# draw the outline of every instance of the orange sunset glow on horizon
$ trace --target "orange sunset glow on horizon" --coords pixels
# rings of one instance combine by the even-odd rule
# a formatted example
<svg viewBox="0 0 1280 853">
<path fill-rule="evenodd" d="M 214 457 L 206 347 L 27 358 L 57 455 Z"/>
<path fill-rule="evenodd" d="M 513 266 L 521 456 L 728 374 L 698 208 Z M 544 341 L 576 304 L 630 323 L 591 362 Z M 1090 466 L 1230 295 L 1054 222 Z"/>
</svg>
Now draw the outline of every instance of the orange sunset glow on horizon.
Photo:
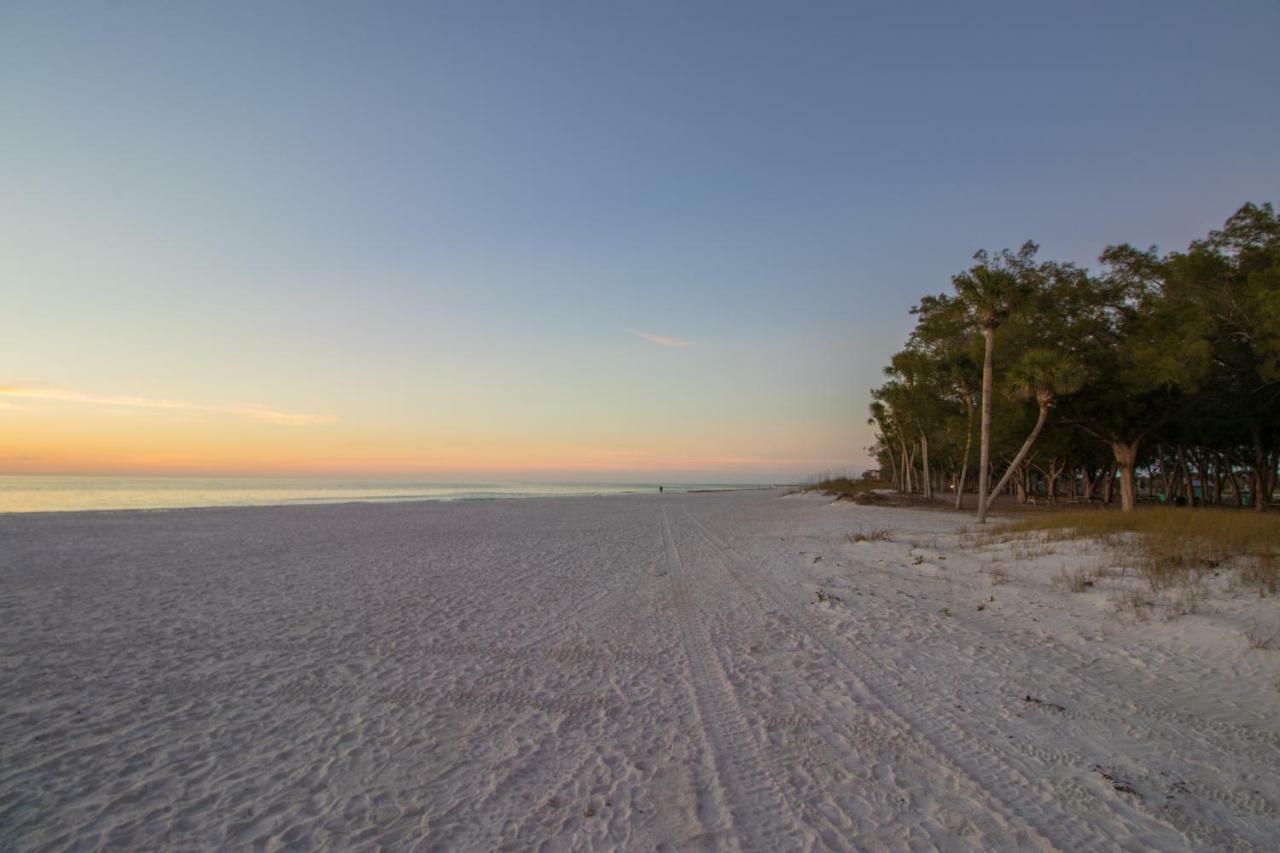
<svg viewBox="0 0 1280 853">
<path fill-rule="evenodd" d="M 1 473 L 19 474 L 238 475 L 321 475 L 438 477 L 447 479 L 509 477 L 540 479 L 644 477 L 661 474 L 766 481 L 785 479 L 830 466 L 833 461 L 805 456 L 806 447 L 796 446 L 793 455 L 755 453 L 750 440 L 717 441 L 714 436 L 680 435 L 656 442 L 632 428 L 620 430 L 603 444 L 595 428 L 559 439 L 545 424 L 526 436 L 485 425 L 437 424 L 431 432 L 320 413 L 285 410 L 254 403 L 198 403 L 172 398 L 93 394 L 37 384 L 0 386 L 1 435 L 7 452 L 0 456 Z M 776 439 L 758 438 L 758 446 L 777 445 Z"/>
</svg>

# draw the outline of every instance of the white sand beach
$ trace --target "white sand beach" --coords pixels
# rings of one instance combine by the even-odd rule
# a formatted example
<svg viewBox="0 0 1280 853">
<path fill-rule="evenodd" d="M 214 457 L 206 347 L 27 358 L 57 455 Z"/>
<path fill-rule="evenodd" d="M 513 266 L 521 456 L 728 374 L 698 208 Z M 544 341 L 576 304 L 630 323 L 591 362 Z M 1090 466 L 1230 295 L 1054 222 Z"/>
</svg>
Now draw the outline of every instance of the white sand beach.
<svg viewBox="0 0 1280 853">
<path fill-rule="evenodd" d="M 0 517 L 0 849 L 735 850 L 1272 850 L 1280 840 L 1280 652 L 1248 648 L 1243 630 L 1277 622 L 1276 599 L 1222 589 L 1195 614 L 1138 623 L 1109 607 L 1107 583 L 1077 594 L 1053 585 L 1052 576 L 1087 552 L 1006 556 L 1007 582 L 992 583 L 991 560 L 957 535 L 969 515 L 864 506 L 775 491 L 434 503 L 13 515 Z M 851 534 L 884 531 L 886 541 L 853 541 Z"/>
</svg>

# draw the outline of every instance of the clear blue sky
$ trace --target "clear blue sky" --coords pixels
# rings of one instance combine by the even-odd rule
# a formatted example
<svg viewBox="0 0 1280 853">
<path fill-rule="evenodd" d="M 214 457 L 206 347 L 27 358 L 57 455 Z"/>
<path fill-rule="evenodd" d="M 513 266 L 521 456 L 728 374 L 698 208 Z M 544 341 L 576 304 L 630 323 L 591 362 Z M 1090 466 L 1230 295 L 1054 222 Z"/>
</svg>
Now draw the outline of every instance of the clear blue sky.
<svg viewBox="0 0 1280 853">
<path fill-rule="evenodd" d="M 1039 241 L 1046 256 L 1089 263 L 1112 241 L 1177 248 L 1222 222 L 1241 202 L 1280 196 L 1280 2 L 1152 3 L 47 3 L 0 3 L 0 387 L 0 470 L 378 471 L 458 476 L 776 478 L 865 463 L 867 390 L 910 327 L 908 308 L 922 295 L 943 290 L 976 250 Z M 668 347 L 633 332 L 693 343 Z"/>
</svg>

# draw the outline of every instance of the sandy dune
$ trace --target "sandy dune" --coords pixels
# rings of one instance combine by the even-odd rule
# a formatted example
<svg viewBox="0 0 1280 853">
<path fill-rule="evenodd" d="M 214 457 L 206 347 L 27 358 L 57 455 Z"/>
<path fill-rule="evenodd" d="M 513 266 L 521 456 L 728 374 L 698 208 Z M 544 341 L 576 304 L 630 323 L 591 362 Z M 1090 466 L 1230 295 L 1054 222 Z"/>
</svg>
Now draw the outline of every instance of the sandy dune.
<svg viewBox="0 0 1280 853">
<path fill-rule="evenodd" d="M 0 849 L 122 849 L 866 849 L 1276 849 L 1280 836 L 1280 652 L 1249 651 L 1230 620 L 1275 613 L 1274 602 L 1230 603 L 1168 623 L 1129 624 L 1105 608 L 1103 592 L 1073 595 L 1049 585 L 1053 557 L 1006 564 L 1010 582 L 993 587 L 983 560 L 958 544 L 957 516 L 749 493 L 9 516 L 0 519 Z M 892 541 L 851 542 L 850 532 L 886 529 Z"/>
</svg>

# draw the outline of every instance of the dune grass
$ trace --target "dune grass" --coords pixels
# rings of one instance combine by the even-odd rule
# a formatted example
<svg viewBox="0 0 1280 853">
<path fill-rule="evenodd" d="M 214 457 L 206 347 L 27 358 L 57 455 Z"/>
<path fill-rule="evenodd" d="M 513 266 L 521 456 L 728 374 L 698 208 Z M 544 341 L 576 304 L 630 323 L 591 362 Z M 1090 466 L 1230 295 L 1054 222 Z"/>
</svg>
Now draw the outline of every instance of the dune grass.
<svg viewBox="0 0 1280 853">
<path fill-rule="evenodd" d="M 1129 513 L 1091 510 L 1058 512 L 1034 516 L 992 530 L 994 537 L 1018 538 L 1035 533 L 1045 542 L 1087 539 L 1098 539 L 1112 546 L 1130 551 L 1134 566 L 1154 590 L 1184 584 L 1191 574 L 1223 567 L 1239 568 L 1242 582 L 1257 586 L 1260 594 L 1278 594 L 1280 582 L 1280 516 L 1230 510 L 1153 507 Z"/>
<path fill-rule="evenodd" d="M 806 490 L 820 491 L 827 495 L 839 498 L 849 499 L 856 495 L 866 494 L 878 489 L 890 488 L 891 484 L 886 482 L 858 479 L 852 479 L 846 476 L 839 476 L 835 477 L 827 476 L 816 480 L 811 484 L 806 486 Z"/>
</svg>

